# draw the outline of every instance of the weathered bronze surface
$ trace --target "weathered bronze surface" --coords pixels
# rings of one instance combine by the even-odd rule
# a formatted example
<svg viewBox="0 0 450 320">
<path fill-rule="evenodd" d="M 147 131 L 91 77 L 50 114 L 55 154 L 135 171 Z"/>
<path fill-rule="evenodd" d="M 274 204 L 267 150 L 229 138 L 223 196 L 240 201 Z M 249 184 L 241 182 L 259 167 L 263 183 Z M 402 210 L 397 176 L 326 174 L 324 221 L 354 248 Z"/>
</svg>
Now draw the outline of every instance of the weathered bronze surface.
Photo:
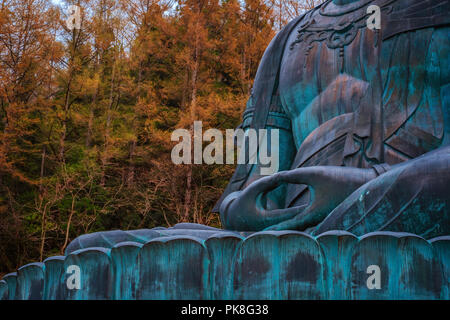
<svg viewBox="0 0 450 320">
<path fill-rule="evenodd" d="M 225 228 L 233 230 L 306 230 L 314 233 L 331 229 L 350 230 L 357 235 L 380 230 L 412 232 L 428 238 L 449 233 L 450 175 L 449 149 L 450 135 L 450 101 L 449 2 L 440 0 L 428 1 L 385 0 L 334 1 L 330 0 L 287 25 L 271 43 L 261 62 L 244 118 L 243 128 L 280 129 L 280 173 L 263 178 L 259 174 L 258 165 L 240 165 L 215 209 L 220 211 Z M 366 26 L 368 5 L 378 5 L 381 9 L 381 30 L 371 30 Z M 371 194 L 369 204 L 363 191 Z"/>
</svg>

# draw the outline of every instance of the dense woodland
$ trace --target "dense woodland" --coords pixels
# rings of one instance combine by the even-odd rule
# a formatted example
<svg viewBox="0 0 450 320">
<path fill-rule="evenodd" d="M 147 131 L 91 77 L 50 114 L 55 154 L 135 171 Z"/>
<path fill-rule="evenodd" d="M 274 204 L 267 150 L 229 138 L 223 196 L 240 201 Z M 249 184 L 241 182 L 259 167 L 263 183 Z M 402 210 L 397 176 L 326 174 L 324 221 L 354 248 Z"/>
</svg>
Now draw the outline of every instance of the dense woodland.
<svg viewBox="0 0 450 320">
<path fill-rule="evenodd" d="M 233 129 L 238 125 L 261 57 L 270 40 L 284 24 L 319 1 L 307 0 L 84 0 L 66 1 L 36 0 L 0 0 L 0 275 L 32 261 L 41 261 L 48 256 L 62 254 L 68 243 L 80 234 L 104 230 L 148 228 L 159 226 L 170 226 L 179 222 L 194 222 L 220 227 L 220 220 L 211 211 L 235 168 L 231 165 L 174 165 L 169 157 L 175 143 L 170 140 L 173 129 L 191 127 L 194 120 L 202 120 L 204 128 Z M 70 3 L 82 7 L 81 29 L 69 30 L 66 23 Z"/>
</svg>

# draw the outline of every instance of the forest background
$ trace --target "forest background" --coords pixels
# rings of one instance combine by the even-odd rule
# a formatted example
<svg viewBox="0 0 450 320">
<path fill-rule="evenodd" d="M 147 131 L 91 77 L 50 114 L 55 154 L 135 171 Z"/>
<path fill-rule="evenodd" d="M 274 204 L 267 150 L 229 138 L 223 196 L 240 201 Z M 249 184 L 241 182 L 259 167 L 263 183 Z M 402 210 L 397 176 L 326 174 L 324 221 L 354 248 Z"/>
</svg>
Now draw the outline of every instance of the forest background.
<svg viewBox="0 0 450 320">
<path fill-rule="evenodd" d="M 170 158 L 172 146 L 171 133 L 178 128 L 191 128 L 194 120 L 202 120 L 204 128 L 233 129 L 239 125 L 259 62 L 270 40 L 290 20 L 318 4 L 320 0 L 0 0 L 0 276 L 30 262 L 41 261 L 49 256 L 62 254 L 70 241 L 82 234 L 98 231 L 118 229 L 124 230 L 173 225 L 180 222 L 191 222 L 220 227 L 218 216 L 211 211 L 233 173 L 234 165 L 174 165 Z M 81 29 L 67 29 L 68 5 L 79 5 L 82 14 Z"/>
</svg>

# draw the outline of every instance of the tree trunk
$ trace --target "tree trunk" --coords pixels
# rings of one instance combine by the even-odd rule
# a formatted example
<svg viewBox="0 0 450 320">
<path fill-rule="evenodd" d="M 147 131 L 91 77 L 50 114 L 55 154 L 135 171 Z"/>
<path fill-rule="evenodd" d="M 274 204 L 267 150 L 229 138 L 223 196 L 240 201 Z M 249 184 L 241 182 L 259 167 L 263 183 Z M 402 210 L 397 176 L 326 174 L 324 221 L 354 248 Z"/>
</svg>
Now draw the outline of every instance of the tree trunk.
<svg viewBox="0 0 450 320">
<path fill-rule="evenodd" d="M 43 188 L 42 181 L 43 183 L 44 171 L 45 165 L 46 149 L 45 144 L 42 149 L 41 163 L 40 174 L 39 189 L 39 193 L 42 194 Z"/>
<path fill-rule="evenodd" d="M 90 107 L 89 112 L 88 126 L 87 131 L 85 145 L 87 149 L 91 146 L 92 134 L 93 130 L 94 112 L 95 106 L 96 106 L 99 87 L 98 82 L 96 85 L 96 89 L 93 98 L 92 103 Z"/>
<path fill-rule="evenodd" d="M 75 200 L 76 196 L 72 196 L 71 212 L 70 212 L 68 221 L 66 229 L 65 237 L 65 241 L 60 251 L 61 255 L 64 255 L 64 251 L 68 244 L 69 234 L 70 227 L 72 219 L 74 212 L 74 208 Z"/>
<path fill-rule="evenodd" d="M 130 142 L 129 159 L 129 167 L 127 180 L 127 184 L 131 187 L 134 183 L 135 168 L 134 167 L 134 156 L 136 145 L 136 140 L 134 140 Z"/>
<path fill-rule="evenodd" d="M 48 203 L 46 203 L 42 212 L 41 221 L 41 235 L 40 254 L 40 262 L 44 261 L 43 260 L 43 255 L 45 242 L 46 232 L 46 214 Z"/>
<path fill-rule="evenodd" d="M 110 132 L 110 127 L 112 119 L 112 108 L 114 101 L 115 78 L 116 70 L 116 63 L 114 58 L 112 73 L 111 77 L 109 101 L 107 111 L 107 116 L 105 130 L 105 136 L 104 149 L 102 157 L 102 166 L 101 181 L 101 185 L 104 186 L 106 181 L 105 175 L 106 167 L 109 160 L 109 154 Z"/>
<path fill-rule="evenodd" d="M 199 65 L 199 38 L 198 33 L 196 33 L 194 53 L 193 59 L 194 61 L 192 72 L 191 85 L 192 90 L 191 95 L 190 113 L 191 119 L 190 129 L 191 135 L 191 141 L 194 135 L 193 122 L 195 121 L 196 113 L 197 80 Z M 186 182 L 185 203 L 184 221 L 189 221 L 189 214 L 191 209 L 192 203 L 192 181 L 193 169 L 192 164 L 187 166 Z M 198 20 L 197 22 L 197 29 L 198 27 Z"/>
</svg>

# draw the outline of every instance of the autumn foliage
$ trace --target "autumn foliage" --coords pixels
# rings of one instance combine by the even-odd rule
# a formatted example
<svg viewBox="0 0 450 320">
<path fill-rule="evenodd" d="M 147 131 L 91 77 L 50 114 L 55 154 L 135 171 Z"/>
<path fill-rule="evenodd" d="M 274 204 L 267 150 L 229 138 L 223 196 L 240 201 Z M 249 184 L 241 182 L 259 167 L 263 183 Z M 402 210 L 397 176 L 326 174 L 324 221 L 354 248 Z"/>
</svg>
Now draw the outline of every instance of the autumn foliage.
<svg viewBox="0 0 450 320">
<path fill-rule="evenodd" d="M 85 0 L 65 1 L 33 0 L 0 0 L 0 274 L 11 271 L 28 262 L 42 260 L 49 256 L 62 253 L 69 242 L 79 235 L 102 230 L 147 228 L 172 225 L 179 222 L 194 222 L 220 227 L 218 216 L 210 212 L 235 168 L 231 165 L 174 165 L 170 158 L 172 130 L 191 127 L 194 120 L 202 120 L 205 128 L 233 129 L 238 126 L 261 57 L 269 42 L 279 28 L 304 9 L 297 1 L 229 0 Z M 81 29 L 69 30 L 66 24 L 67 6 L 72 4 L 82 7 Z"/>
</svg>

